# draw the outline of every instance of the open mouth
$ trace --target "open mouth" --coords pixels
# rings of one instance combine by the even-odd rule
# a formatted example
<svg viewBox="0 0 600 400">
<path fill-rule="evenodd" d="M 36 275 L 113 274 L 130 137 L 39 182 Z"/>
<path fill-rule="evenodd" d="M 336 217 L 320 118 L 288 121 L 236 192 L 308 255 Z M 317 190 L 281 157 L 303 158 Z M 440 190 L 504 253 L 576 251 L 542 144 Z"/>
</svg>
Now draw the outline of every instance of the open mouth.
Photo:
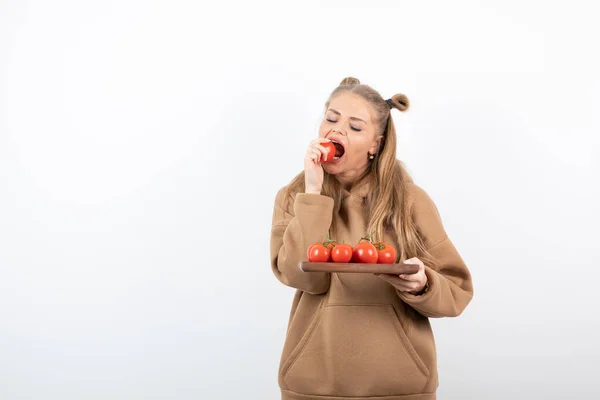
<svg viewBox="0 0 600 400">
<path fill-rule="evenodd" d="M 332 142 L 334 145 L 336 150 L 335 153 L 334 160 L 341 158 L 344 155 L 345 151 L 344 147 L 340 143 L 333 141 Z"/>
</svg>

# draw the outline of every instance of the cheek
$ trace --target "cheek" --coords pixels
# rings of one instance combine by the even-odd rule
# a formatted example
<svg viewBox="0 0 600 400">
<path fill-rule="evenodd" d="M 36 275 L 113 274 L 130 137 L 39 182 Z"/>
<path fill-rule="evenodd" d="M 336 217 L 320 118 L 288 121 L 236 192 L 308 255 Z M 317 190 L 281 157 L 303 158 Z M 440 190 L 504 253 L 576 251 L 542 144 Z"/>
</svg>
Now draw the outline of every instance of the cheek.
<svg viewBox="0 0 600 400">
<path fill-rule="evenodd" d="M 322 138 L 326 136 L 328 131 L 327 127 L 323 124 L 321 124 L 319 128 L 319 137 L 321 137 Z"/>
<path fill-rule="evenodd" d="M 370 147 L 370 144 L 365 139 L 361 137 L 357 138 L 355 136 L 354 140 L 352 140 L 350 148 L 350 153 L 352 156 L 359 155 L 365 155 L 368 151 Z"/>
</svg>

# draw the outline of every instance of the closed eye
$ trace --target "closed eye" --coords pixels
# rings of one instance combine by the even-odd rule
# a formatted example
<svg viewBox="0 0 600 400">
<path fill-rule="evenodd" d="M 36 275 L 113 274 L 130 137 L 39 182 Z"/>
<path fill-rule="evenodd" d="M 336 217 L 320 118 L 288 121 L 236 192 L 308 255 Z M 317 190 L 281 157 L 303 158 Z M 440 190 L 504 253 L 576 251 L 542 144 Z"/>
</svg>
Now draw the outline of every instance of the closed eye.
<svg viewBox="0 0 600 400">
<path fill-rule="evenodd" d="M 358 129 L 352 126 L 351 125 L 351 129 L 355 131 L 360 132 L 361 130 L 362 129 Z M 329 122 L 337 122 L 329 119 L 325 119 Z"/>
</svg>

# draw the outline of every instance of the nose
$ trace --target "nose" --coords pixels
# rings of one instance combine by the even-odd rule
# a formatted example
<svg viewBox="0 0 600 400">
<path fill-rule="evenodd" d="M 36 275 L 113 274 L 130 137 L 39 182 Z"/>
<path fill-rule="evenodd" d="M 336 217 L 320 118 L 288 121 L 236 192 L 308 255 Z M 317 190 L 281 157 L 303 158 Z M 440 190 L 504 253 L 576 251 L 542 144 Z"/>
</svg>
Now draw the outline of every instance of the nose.
<svg viewBox="0 0 600 400">
<path fill-rule="evenodd" d="M 334 127 L 331 131 L 331 133 L 333 133 L 337 132 L 341 134 L 343 134 L 343 133 L 335 128 Z"/>
</svg>

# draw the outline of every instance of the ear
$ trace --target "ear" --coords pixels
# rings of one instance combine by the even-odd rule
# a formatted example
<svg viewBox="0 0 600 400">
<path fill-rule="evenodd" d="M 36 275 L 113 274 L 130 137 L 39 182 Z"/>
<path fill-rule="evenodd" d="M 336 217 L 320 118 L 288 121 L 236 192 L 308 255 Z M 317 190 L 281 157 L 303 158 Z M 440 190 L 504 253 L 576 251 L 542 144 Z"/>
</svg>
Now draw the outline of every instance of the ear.
<svg viewBox="0 0 600 400">
<path fill-rule="evenodd" d="M 370 149 L 370 153 L 375 154 L 377 154 L 382 147 L 383 135 L 379 135 L 373 142 L 373 143 Z"/>
</svg>

